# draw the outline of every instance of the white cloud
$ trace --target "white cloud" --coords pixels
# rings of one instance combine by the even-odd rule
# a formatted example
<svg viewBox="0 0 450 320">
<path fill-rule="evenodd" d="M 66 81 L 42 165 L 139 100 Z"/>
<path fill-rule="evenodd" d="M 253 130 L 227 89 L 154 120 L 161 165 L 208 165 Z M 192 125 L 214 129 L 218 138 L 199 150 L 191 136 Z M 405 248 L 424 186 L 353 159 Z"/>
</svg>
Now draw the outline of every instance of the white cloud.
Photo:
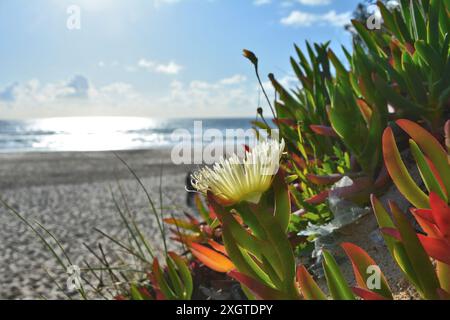
<svg viewBox="0 0 450 320">
<path fill-rule="evenodd" d="M 181 115 L 219 116 L 236 115 L 249 116 L 255 114 L 257 106 L 257 90 L 254 84 L 245 84 L 242 76 L 234 76 L 210 82 L 196 80 L 187 83 L 179 81 L 173 81 L 170 86 L 170 91 L 168 95 L 160 100 L 160 104 L 165 106 L 165 110 L 172 110 L 176 105 L 179 109 L 177 112 Z"/>
<path fill-rule="evenodd" d="M 3 118 L 31 118 L 73 116 L 133 116 L 166 117 L 251 116 L 256 113 L 258 93 L 256 83 L 247 81 L 244 75 L 234 75 L 213 81 L 194 80 L 186 82 L 171 81 L 166 90 L 162 89 L 155 93 L 149 93 L 145 91 L 138 91 L 132 84 L 124 82 L 114 82 L 100 86 L 93 83 L 85 77 L 80 75 L 69 80 L 47 83 L 42 83 L 38 80 L 31 80 L 22 84 L 15 83 L 0 89 L 0 108 Z"/>
<path fill-rule="evenodd" d="M 336 11 L 332 10 L 326 13 L 322 14 L 317 14 L 294 10 L 287 16 L 281 19 L 280 21 L 283 25 L 297 27 L 308 27 L 314 25 L 330 25 L 338 27 L 341 27 L 349 23 L 351 18 L 352 14 L 351 12 L 336 13 Z"/>
<path fill-rule="evenodd" d="M 311 26 L 313 23 L 317 21 L 317 15 L 309 13 L 299 11 L 295 10 L 297 11 L 292 11 L 288 16 L 281 19 L 281 23 L 285 25 L 292 26 Z"/>
<path fill-rule="evenodd" d="M 138 61 L 137 66 L 138 67 L 146 70 L 150 72 L 163 73 L 163 74 L 174 75 L 178 74 L 183 68 L 182 66 L 173 61 L 168 62 L 170 63 L 164 64 L 158 63 L 154 61 L 145 59 L 146 58 L 143 58 Z"/>
<path fill-rule="evenodd" d="M 220 83 L 224 85 L 233 85 L 241 83 L 246 81 L 247 80 L 246 76 L 238 74 L 235 75 L 228 78 L 223 78 L 225 79 L 220 80 Z"/>
<path fill-rule="evenodd" d="M 172 61 L 167 64 L 160 64 L 156 66 L 156 72 L 161 73 L 173 75 L 177 74 L 181 71 L 183 67 L 182 66 L 175 63 L 175 62 Z"/>
<path fill-rule="evenodd" d="M 61 81 L 43 84 L 39 80 L 34 79 L 22 84 L 16 84 L 14 90 L 14 95 L 8 99 L 0 98 L 0 109 L 4 118 L 31 118 L 61 116 L 88 115 L 102 114 L 107 115 L 113 115 L 118 112 L 126 112 L 127 108 L 137 106 L 143 102 L 139 95 L 130 84 L 118 82 L 108 84 L 108 85 L 96 87 L 84 76 L 78 75 L 67 81 Z"/>
</svg>

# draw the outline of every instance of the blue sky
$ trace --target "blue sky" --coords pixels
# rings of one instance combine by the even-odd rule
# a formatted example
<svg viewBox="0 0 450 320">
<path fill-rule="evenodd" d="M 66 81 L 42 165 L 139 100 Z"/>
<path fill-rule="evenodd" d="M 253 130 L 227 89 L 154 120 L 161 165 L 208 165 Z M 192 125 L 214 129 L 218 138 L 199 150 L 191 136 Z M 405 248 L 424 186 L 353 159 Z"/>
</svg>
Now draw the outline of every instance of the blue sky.
<svg viewBox="0 0 450 320">
<path fill-rule="evenodd" d="M 285 83 L 293 84 L 289 61 L 294 42 L 303 46 L 305 40 L 320 42 L 330 40 L 338 52 L 341 44 L 350 47 L 350 37 L 343 27 L 357 4 L 357 0 L 121 0 L 1 0 L 0 5 L 0 41 L 2 45 L 0 52 L 0 118 L 29 118 L 59 116 L 113 115 L 165 117 L 210 117 L 254 116 L 257 105 L 258 90 L 251 66 L 241 55 L 242 48 L 253 50 L 260 58 L 262 76 L 272 72 Z M 66 22 L 72 17 L 67 11 L 72 4 L 80 9 L 80 29 L 69 29 Z"/>
</svg>

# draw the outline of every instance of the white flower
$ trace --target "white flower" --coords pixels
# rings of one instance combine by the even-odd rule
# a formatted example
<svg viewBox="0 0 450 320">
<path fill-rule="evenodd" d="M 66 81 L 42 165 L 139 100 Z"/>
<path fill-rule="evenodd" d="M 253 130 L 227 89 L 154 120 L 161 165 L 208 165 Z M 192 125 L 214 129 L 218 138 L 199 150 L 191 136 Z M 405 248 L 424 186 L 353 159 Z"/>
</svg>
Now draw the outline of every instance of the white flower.
<svg viewBox="0 0 450 320">
<path fill-rule="evenodd" d="M 258 203 L 262 194 L 270 188 L 274 175 L 278 172 L 280 159 L 285 146 L 284 139 L 281 143 L 276 140 L 270 139 L 264 141 L 260 141 L 250 152 L 246 152 L 244 159 L 241 159 L 235 154 L 226 160 L 222 158 L 219 162 L 215 163 L 212 168 L 206 167 L 203 168 L 192 175 L 192 184 L 194 188 L 200 192 L 206 194 L 209 190 L 220 200 L 224 203 L 228 204 L 232 204 L 244 201 L 248 201 L 254 203 Z"/>
</svg>

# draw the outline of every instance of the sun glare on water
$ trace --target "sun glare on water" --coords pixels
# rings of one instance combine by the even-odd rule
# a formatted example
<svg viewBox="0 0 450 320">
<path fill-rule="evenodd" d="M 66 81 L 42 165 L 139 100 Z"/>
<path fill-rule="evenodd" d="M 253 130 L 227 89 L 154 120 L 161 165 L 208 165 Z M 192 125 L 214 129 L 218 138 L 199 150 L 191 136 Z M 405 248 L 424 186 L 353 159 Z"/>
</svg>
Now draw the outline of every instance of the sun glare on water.
<svg viewBox="0 0 450 320">
<path fill-rule="evenodd" d="M 38 149 L 69 151 L 93 151 L 116 150 L 139 148 L 143 143 L 144 136 L 139 132 L 153 128 L 157 123 L 154 119 L 142 118 L 116 117 L 75 117 L 71 118 L 55 118 L 36 120 L 31 124 L 34 132 L 41 132 L 46 135 L 38 140 L 32 147 Z M 156 134 L 145 136 L 145 139 L 158 139 Z"/>
</svg>

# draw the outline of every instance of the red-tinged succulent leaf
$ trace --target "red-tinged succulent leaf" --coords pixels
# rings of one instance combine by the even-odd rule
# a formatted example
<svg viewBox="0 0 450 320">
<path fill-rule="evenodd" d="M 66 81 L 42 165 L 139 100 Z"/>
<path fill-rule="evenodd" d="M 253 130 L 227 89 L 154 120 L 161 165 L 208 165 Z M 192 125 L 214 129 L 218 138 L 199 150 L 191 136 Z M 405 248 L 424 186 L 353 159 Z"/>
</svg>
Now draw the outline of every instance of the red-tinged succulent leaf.
<svg viewBox="0 0 450 320">
<path fill-rule="evenodd" d="M 297 268 L 297 280 L 299 284 L 300 289 L 303 296 L 306 300 L 327 300 L 326 296 L 303 265 L 299 265 Z"/>
<path fill-rule="evenodd" d="M 215 250 L 227 256 L 228 256 L 224 245 L 222 245 L 211 239 L 209 241 L 208 239 L 208 244 Z"/>
<path fill-rule="evenodd" d="M 333 137 L 338 137 L 338 136 L 334 129 L 331 127 L 320 125 L 310 125 L 310 129 L 315 133 L 322 136 Z"/>
<path fill-rule="evenodd" d="M 438 182 L 441 189 L 446 193 L 444 194 L 448 194 L 448 191 L 447 191 L 442 178 L 441 177 L 436 167 L 433 163 L 429 158 L 426 158 L 428 165 L 434 176 Z"/>
<path fill-rule="evenodd" d="M 432 192 L 430 195 L 430 204 L 434 220 L 440 231 L 442 235 L 450 242 L 450 208 L 447 203 L 440 198 L 437 194 Z"/>
<path fill-rule="evenodd" d="M 436 223 L 433 216 L 432 211 L 431 209 L 423 209 L 411 208 L 410 210 L 412 214 L 416 217 L 419 217 L 425 220 L 431 224 L 436 224 Z"/>
<path fill-rule="evenodd" d="M 351 243 L 342 243 L 341 245 L 347 255 L 351 261 L 354 273 L 358 286 L 364 289 L 370 290 L 367 285 L 367 281 L 371 275 L 368 271 L 369 266 L 377 266 L 376 262 L 368 255 L 368 253 L 358 246 Z M 385 274 L 381 274 L 381 288 L 371 290 L 372 291 L 388 299 L 393 299 L 391 291 L 384 275 Z"/>
<path fill-rule="evenodd" d="M 407 50 L 410 54 L 412 56 L 413 56 L 416 50 L 415 49 L 414 45 L 410 43 L 406 42 L 404 45 Z"/>
<path fill-rule="evenodd" d="M 141 296 L 146 300 L 154 300 L 152 296 L 148 290 L 147 288 L 143 287 L 139 287 L 138 289 Z"/>
<path fill-rule="evenodd" d="M 353 287 L 352 290 L 354 294 L 364 300 L 372 300 L 376 301 L 381 300 L 391 300 L 379 294 L 369 290 L 362 288 L 357 287 Z"/>
<path fill-rule="evenodd" d="M 190 214 L 186 212 L 184 212 L 184 214 L 193 225 L 198 225 L 200 224 L 199 220 Z"/>
<path fill-rule="evenodd" d="M 231 277 L 236 280 L 246 287 L 255 295 L 257 299 L 262 300 L 280 300 L 285 299 L 284 293 L 268 286 L 242 273 L 236 271 L 232 271 L 227 274 Z"/>
<path fill-rule="evenodd" d="M 420 148 L 414 140 L 410 139 L 409 141 L 410 147 L 411 152 L 415 160 L 421 176 L 425 184 L 426 188 L 429 192 L 434 192 L 438 193 L 441 197 L 447 201 L 447 194 L 443 185 L 442 178 L 441 180 L 439 174 L 434 166 L 434 170 L 431 169 L 430 165 L 432 163 L 423 153 Z"/>
<path fill-rule="evenodd" d="M 290 155 L 292 156 L 291 157 L 294 162 L 298 168 L 304 169 L 308 166 L 307 165 L 304 159 L 300 158 L 299 156 L 294 153 Z"/>
<path fill-rule="evenodd" d="M 436 290 L 439 286 L 439 282 L 436 275 L 435 269 L 430 260 L 428 254 L 425 250 L 416 232 L 404 214 L 395 203 L 390 202 L 390 206 L 397 228 L 401 235 L 402 243 L 420 284 L 420 288 L 423 293 L 423 296 L 427 299 L 436 299 Z"/>
<path fill-rule="evenodd" d="M 364 100 L 360 99 L 358 99 L 357 102 L 357 104 L 365 121 L 369 124 L 372 116 L 373 111 L 372 110 Z"/>
<path fill-rule="evenodd" d="M 446 264 L 450 265 L 450 243 L 442 239 L 433 238 L 418 234 L 419 239 L 427 254 L 431 257 Z"/>
<path fill-rule="evenodd" d="M 176 234 L 176 235 L 170 238 L 171 239 L 180 243 L 188 244 L 189 243 L 197 243 L 202 242 L 204 241 L 204 237 L 200 235 L 194 235 L 180 234 Z M 173 232 L 175 232 L 175 230 L 170 230 Z"/>
<path fill-rule="evenodd" d="M 442 237 L 442 236 L 433 218 L 432 213 L 430 209 L 419 209 L 411 208 L 410 210 L 412 214 L 425 233 L 429 236 L 437 238 Z"/>
<path fill-rule="evenodd" d="M 397 229 L 393 228 L 380 228 L 380 231 L 384 234 L 389 236 L 397 240 L 398 241 L 402 241 L 400 233 Z"/>
<path fill-rule="evenodd" d="M 307 174 L 306 176 L 308 180 L 314 184 L 321 186 L 330 185 L 335 183 L 341 179 L 342 179 L 343 176 L 340 174 L 334 174 L 326 176 L 321 176 L 313 174 Z"/>
<path fill-rule="evenodd" d="M 450 189 L 450 166 L 448 160 L 448 156 L 444 148 L 434 136 L 419 125 L 414 122 L 405 119 L 401 119 L 396 121 L 396 122 L 404 131 L 408 133 L 424 152 L 433 163 L 443 179 L 444 186 L 448 193 Z"/>
<path fill-rule="evenodd" d="M 386 167 L 393 181 L 399 190 L 415 207 L 422 208 L 429 208 L 429 203 L 428 198 L 424 192 L 420 189 L 410 175 L 402 160 L 393 135 L 392 129 L 389 127 L 384 130 L 382 141 L 383 147 L 383 154 Z"/>
<path fill-rule="evenodd" d="M 371 195 L 371 202 L 373 210 L 380 228 L 394 228 L 395 230 L 395 225 L 384 207 L 378 199 L 377 199 L 375 195 Z M 394 251 L 394 246 L 395 242 L 398 242 L 396 240 L 388 236 L 383 235 L 383 237 L 388 248 L 391 254 L 393 255 Z"/>
<path fill-rule="evenodd" d="M 152 269 L 152 273 L 153 274 L 149 275 L 150 280 L 153 284 L 156 295 L 157 300 L 167 300 L 174 299 L 175 295 L 168 285 L 160 268 L 159 263 L 157 258 L 156 257 L 153 261 Z"/>
<path fill-rule="evenodd" d="M 117 301 L 124 301 L 129 300 L 123 295 L 118 295 L 113 298 L 113 299 Z"/>
<path fill-rule="evenodd" d="M 310 198 L 305 200 L 306 203 L 311 204 L 319 204 L 324 203 L 327 199 L 330 191 L 328 190 L 326 190 Z"/>
<path fill-rule="evenodd" d="M 210 205 L 208 206 L 209 210 L 209 214 L 210 218 L 214 220 L 215 219 L 217 219 L 217 216 L 212 206 Z"/>
<path fill-rule="evenodd" d="M 233 263 L 228 258 L 221 254 L 211 249 L 196 243 L 190 243 L 189 247 L 193 255 L 206 266 L 211 269 L 218 272 L 223 273 L 227 273 L 235 268 Z"/>
<path fill-rule="evenodd" d="M 440 288 L 439 289 L 438 287 L 437 292 L 441 300 L 450 300 L 450 293 Z"/>
<path fill-rule="evenodd" d="M 294 120 L 286 118 L 282 119 L 278 118 L 272 120 L 274 124 L 278 125 L 282 124 L 286 125 L 295 129 L 297 128 L 297 122 Z"/>
<path fill-rule="evenodd" d="M 183 220 L 175 218 L 165 218 L 163 221 L 167 224 L 174 225 L 180 228 L 188 230 L 195 231 L 193 232 L 199 231 L 198 225 L 196 225 L 190 222 Z"/>
</svg>

